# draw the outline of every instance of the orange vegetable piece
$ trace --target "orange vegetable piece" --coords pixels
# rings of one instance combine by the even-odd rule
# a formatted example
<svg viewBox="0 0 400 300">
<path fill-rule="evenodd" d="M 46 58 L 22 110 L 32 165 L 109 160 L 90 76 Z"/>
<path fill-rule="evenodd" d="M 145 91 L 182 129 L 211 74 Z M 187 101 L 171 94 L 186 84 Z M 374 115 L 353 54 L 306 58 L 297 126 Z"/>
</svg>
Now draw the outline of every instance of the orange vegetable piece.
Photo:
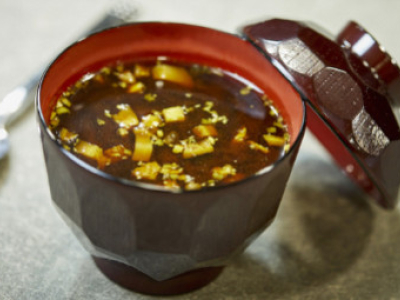
<svg viewBox="0 0 400 300">
<path fill-rule="evenodd" d="M 193 80 L 191 76 L 185 69 L 181 67 L 164 64 L 159 64 L 155 66 L 154 66 L 152 70 L 152 75 L 155 80 L 163 80 L 168 81 L 187 87 L 191 88 L 194 84 Z"/>
<path fill-rule="evenodd" d="M 129 105 L 125 104 L 121 105 L 117 105 L 120 111 L 116 114 L 112 115 L 112 117 L 117 124 L 121 127 L 126 128 L 130 128 L 134 126 L 138 125 L 139 121 L 137 116 L 135 112 L 133 111 Z"/>
<path fill-rule="evenodd" d="M 216 129 L 213 125 L 199 125 L 193 128 L 193 133 L 199 138 L 205 138 L 210 136 L 214 137 L 218 135 L 218 133 Z"/>
<path fill-rule="evenodd" d="M 96 160 L 100 169 L 104 168 L 105 166 L 110 164 L 110 159 L 104 156 L 103 153 L 103 149 L 97 145 L 84 141 L 79 141 L 75 147 L 74 146 L 74 151 L 90 159 Z"/>
</svg>

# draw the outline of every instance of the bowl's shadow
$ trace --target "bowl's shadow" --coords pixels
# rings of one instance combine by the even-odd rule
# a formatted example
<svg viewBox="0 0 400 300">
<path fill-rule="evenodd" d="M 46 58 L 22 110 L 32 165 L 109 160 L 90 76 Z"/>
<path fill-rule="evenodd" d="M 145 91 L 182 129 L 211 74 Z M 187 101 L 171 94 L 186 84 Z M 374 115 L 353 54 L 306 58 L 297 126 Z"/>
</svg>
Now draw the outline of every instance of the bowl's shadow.
<svg viewBox="0 0 400 300">
<path fill-rule="evenodd" d="M 281 207 L 277 217 L 272 226 L 255 241 L 243 255 L 237 258 L 216 283 L 216 291 L 235 297 L 241 295 L 252 296 L 256 299 L 281 299 L 284 295 L 288 297 L 293 294 L 310 293 L 310 287 L 318 287 L 344 273 L 357 261 L 369 240 L 373 226 L 374 216 L 371 206 L 361 191 L 356 187 L 334 166 L 324 161 L 311 158 L 298 161 L 295 168 Z"/>
</svg>

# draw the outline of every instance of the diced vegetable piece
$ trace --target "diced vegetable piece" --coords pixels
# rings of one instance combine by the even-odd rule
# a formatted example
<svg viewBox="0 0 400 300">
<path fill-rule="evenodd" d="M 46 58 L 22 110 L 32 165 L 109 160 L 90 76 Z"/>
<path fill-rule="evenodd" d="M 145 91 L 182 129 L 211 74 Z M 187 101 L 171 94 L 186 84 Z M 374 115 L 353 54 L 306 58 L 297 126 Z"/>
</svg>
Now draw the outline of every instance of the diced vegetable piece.
<svg viewBox="0 0 400 300">
<path fill-rule="evenodd" d="M 116 70 L 119 72 L 123 72 L 124 68 L 124 65 L 122 63 L 118 63 L 117 67 L 116 65 Z"/>
<path fill-rule="evenodd" d="M 67 107 L 61 106 L 62 107 L 57 107 L 56 109 L 56 113 L 59 115 L 63 114 L 67 114 L 71 112 L 70 111 Z"/>
<path fill-rule="evenodd" d="M 155 80 L 163 80 L 172 82 L 187 87 L 191 88 L 194 85 L 193 80 L 191 76 L 184 68 L 165 64 L 161 64 L 154 66 L 152 70 L 152 75 Z"/>
<path fill-rule="evenodd" d="M 212 170 L 212 178 L 216 180 L 222 180 L 229 176 L 232 176 L 236 174 L 236 169 L 232 166 L 229 164 L 227 164 L 222 167 L 214 167 Z"/>
<path fill-rule="evenodd" d="M 169 163 L 163 165 L 160 171 L 161 174 L 163 174 L 163 179 L 171 179 L 175 180 L 178 179 L 178 175 L 183 173 L 183 168 L 177 164 L 175 163 Z"/>
<path fill-rule="evenodd" d="M 118 109 L 121 110 L 116 114 L 112 115 L 112 117 L 117 124 L 121 127 L 126 128 L 130 128 L 134 126 L 138 125 L 139 121 L 137 116 L 135 112 L 132 110 L 130 106 L 126 104 L 121 104 L 123 105 L 118 105 Z"/>
<path fill-rule="evenodd" d="M 204 183 L 204 186 L 215 186 L 215 182 L 216 184 L 215 180 L 211 179 L 210 180 L 206 180 L 208 181 Z"/>
<path fill-rule="evenodd" d="M 94 144 L 84 141 L 79 141 L 75 147 L 74 146 L 74 151 L 77 153 L 82 155 L 90 159 L 96 160 L 99 168 L 103 168 L 110 163 L 109 159 L 103 155 L 103 149 L 100 147 Z"/>
<path fill-rule="evenodd" d="M 62 99 L 58 99 L 56 103 L 56 108 L 59 108 L 64 106 L 61 100 Z"/>
<path fill-rule="evenodd" d="M 60 119 L 57 117 L 53 117 L 55 118 L 51 118 L 50 123 L 50 125 L 54 128 L 58 126 L 60 122 Z"/>
<path fill-rule="evenodd" d="M 213 125 L 199 125 L 193 128 L 193 132 L 197 137 L 202 139 L 203 138 L 211 136 L 214 137 L 218 135 L 218 133 L 216 129 Z"/>
<path fill-rule="evenodd" d="M 212 116 L 210 118 L 206 118 L 202 119 L 202 124 L 204 125 L 213 124 L 217 124 L 215 123 L 220 122 L 223 124 L 227 124 L 228 120 L 228 118 L 224 115 L 219 115 L 217 111 L 212 109 L 214 104 L 210 101 L 207 101 L 202 109 L 207 112 Z"/>
<path fill-rule="evenodd" d="M 71 132 L 67 129 L 66 128 L 62 128 L 59 134 L 60 139 L 64 142 L 69 143 L 75 142 L 78 137 L 78 135 L 77 133 Z"/>
<path fill-rule="evenodd" d="M 267 135 L 263 135 L 264 140 L 268 143 L 269 146 L 275 146 L 280 147 L 284 145 L 285 143 L 285 139 L 283 137 L 275 136 L 277 135 L 265 134 Z"/>
<path fill-rule="evenodd" d="M 267 147 L 262 146 L 262 145 L 257 143 L 253 141 L 249 141 L 249 145 L 251 149 L 259 151 L 264 153 L 265 154 L 269 153 L 269 148 Z"/>
<path fill-rule="evenodd" d="M 159 164 L 156 162 L 149 162 L 137 167 L 133 170 L 132 171 L 132 176 L 137 177 L 135 178 L 141 180 L 139 179 L 155 180 L 157 177 L 161 168 Z"/>
<path fill-rule="evenodd" d="M 251 92 L 251 88 L 252 87 L 249 86 L 245 87 L 240 90 L 240 94 L 242 95 L 246 95 L 250 93 Z"/>
<path fill-rule="evenodd" d="M 132 151 L 126 148 L 122 145 L 119 145 L 112 147 L 104 151 L 104 155 L 105 155 L 110 158 L 111 162 L 118 162 L 118 161 L 127 159 L 132 155 Z"/>
<path fill-rule="evenodd" d="M 179 137 L 177 132 L 176 131 L 172 131 L 170 132 L 166 135 L 164 139 L 164 143 L 168 145 L 168 146 L 172 146 L 178 141 Z"/>
<path fill-rule="evenodd" d="M 111 73 L 111 68 L 109 67 L 104 67 L 100 70 L 100 74 L 101 73 L 108 75 Z"/>
<path fill-rule="evenodd" d="M 180 122 L 185 120 L 184 110 L 183 107 L 179 106 L 174 106 L 176 107 L 171 107 L 163 109 L 162 112 L 165 122 L 169 123 L 176 122 Z"/>
<path fill-rule="evenodd" d="M 122 81 L 121 81 L 117 83 L 117 87 L 118 86 L 124 89 L 128 86 L 126 82 Z"/>
<path fill-rule="evenodd" d="M 50 116 L 50 120 L 52 120 L 56 118 L 57 117 L 58 119 L 56 112 L 54 111 L 52 111 Z"/>
<path fill-rule="evenodd" d="M 97 119 L 97 123 L 100 127 L 101 126 L 105 125 L 106 122 L 102 119 L 98 118 Z"/>
<path fill-rule="evenodd" d="M 247 137 L 247 129 L 246 127 L 242 127 L 238 129 L 237 133 L 233 139 L 234 142 L 243 142 Z"/>
<path fill-rule="evenodd" d="M 273 125 L 281 129 L 285 128 L 284 127 L 284 126 L 281 119 L 278 119 L 277 121 L 273 123 Z"/>
<path fill-rule="evenodd" d="M 191 176 L 186 174 L 180 174 L 177 179 L 180 181 L 182 181 L 186 183 L 192 182 L 195 179 Z"/>
<path fill-rule="evenodd" d="M 149 161 L 151 157 L 153 150 L 153 145 L 151 139 L 151 135 L 147 130 L 141 129 L 137 129 L 134 131 L 135 137 L 135 145 L 134 152 L 132 156 L 132 160 L 137 161 Z"/>
<path fill-rule="evenodd" d="M 127 128 L 121 127 L 119 129 L 118 127 L 117 133 L 119 136 L 124 137 L 128 136 L 129 134 L 129 130 Z"/>
<path fill-rule="evenodd" d="M 273 108 L 271 108 L 269 114 L 273 117 L 277 117 L 279 114 L 277 110 Z"/>
<path fill-rule="evenodd" d="M 103 78 L 102 74 L 97 74 L 94 76 L 94 80 L 100 83 L 104 83 L 104 76 Z"/>
<path fill-rule="evenodd" d="M 197 183 L 193 181 L 190 181 L 192 182 L 188 182 L 185 186 L 185 189 L 188 190 L 197 190 L 201 188 L 202 187 L 201 184 Z"/>
<path fill-rule="evenodd" d="M 277 132 L 277 128 L 275 127 L 269 127 L 268 129 L 267 127 L 267 132 L 270 133 L 276 133 Z"/>
<path fill-rule="evenodd" d="M 174 146 L 173 147 L 172 152 L 176 154 L 181 153 L 183 152 L 184 148 L 184 146 L 182 145 L 176 145 Z"/>
<path fill-rule="evenodd" d="M 155 139 L 157 140 L 153 140 L 153 145 L 158 146 L 164 146 L 164 141 L 160 139 Z"/>
<path fill-rule="evenodd" d="M 147 128 L 156 128 L 162 125 L 163 121 L 160 115 L 158 114 L 149 114 L 142 117 L 142 124 Z"/>
<path fill-rule="evenodd" d="M 211 144 L 211 145 L 215 145 L 216 141 L 217 143 L 218 138 L 212 137 L 211 136 L 207 137 L 207 138 Z"/>
<path fill-rule="evenodd" d="M 124 71 L 126 72 L 116 73 L 115 74 L 118 78 L 120 80 L 126 83 L 131 83 L 131 84 L 135 82 L 136 80 L 133 74 L 129 71 Z"/>
<path fill-rule="evenodd" d="M 104 115 L 108 118 L 112 118 L 112 116 L 110 112 L 110 110 L 106 109 L 104 111 Z"/>
<path fill-rule="evenodd" d="M 102 156 L 103 156 L 103 149 L 100 147 L 94 144 L 84 141 L 79 141 L 75 147 L 74 149 L 76 153 L 78 153 L 88 158 L 95 159 L 97 160 L 98 159 Z"/>
<path fill-rule="evenodd" d="M 184 145 L 183 156 L 185 159 L 192 158 L 214 152 L 214 147 L 209 139 L 205 139 L 197 143 L 189 143 Z"/>
<path fill-rule="evenodd" d="M 152 102 L 156 100 L 157 96 L 157 94 L 151 94 L 149 93 L 144 95 L 144 99 L 149 102 Z"/>
<path fill-rule="evenodd" d="M 139 82 L 134 83 L 134 84 L 129 86 L 127 90 L 128 93 L 143 93 L 145 89 L 145 87 L 144 83 L 139 81 Z"/>
<path fill-rule="evenodd" d="M 61 98 L 60 100 L 62 103 L 63 104 L 68 107 L 71 107 L 71 102 L 68 100 L 70 99 L 68 99 L 64 97 L 65 98 Z"/>
<path fill-rule="evenodd" d="M 136 63 L 134 71 L 134 75 L 139 78 L 142 77 L 146 77 L 150 76 L 150 68 Z"/>
<path fill-rule="evenodd" d="M 206 101 L 204 105 L 203 110 L 207 112 L 211 112 L 212 107 L 213 109 L 214 103 L 211 101 Z"/>
</svg>

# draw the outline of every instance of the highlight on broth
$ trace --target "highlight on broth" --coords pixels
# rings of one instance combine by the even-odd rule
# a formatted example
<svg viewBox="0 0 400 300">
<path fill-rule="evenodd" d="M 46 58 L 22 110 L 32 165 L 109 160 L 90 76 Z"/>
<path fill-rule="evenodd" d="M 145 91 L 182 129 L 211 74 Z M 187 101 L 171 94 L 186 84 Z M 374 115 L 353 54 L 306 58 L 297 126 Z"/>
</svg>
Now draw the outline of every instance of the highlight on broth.
<svg viewBox="0 0 400 300">
<path fill-rule="evenodd" d="M 62 146 L 85 162 L 113 176 L 160 185 L 173 190 L 192 190 L 234 182 L 250 176 L 279 159 L 289 148 L 290 137 L 285 122 L 271 99 L 255 86 L 239 76 L 218 68 L 160 58 L 106 66 L 97 72 L 84 75 L 81 79 L 64 91 L 54 105 L 50 118 L 50 127 Z"/>
</svg>

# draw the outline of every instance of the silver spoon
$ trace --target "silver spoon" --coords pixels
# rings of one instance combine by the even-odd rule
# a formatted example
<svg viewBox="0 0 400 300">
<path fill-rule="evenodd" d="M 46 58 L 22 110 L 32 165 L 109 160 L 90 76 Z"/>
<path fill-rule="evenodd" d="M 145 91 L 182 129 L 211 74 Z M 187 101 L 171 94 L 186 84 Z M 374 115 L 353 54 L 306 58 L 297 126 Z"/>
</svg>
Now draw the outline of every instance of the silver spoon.
<svg viewBox="0 0 400 300">
<path fill-rule="evenodd" d="M 10 148 L 9 136 L 6 127 L 26 110 L 33 102 L 35 90 L 44 70 L 44 68 L 35 74 L 28 80 L 15 88 L 7 94 L 4 98 L 0 100 L 0 160 L 6 156 Z M 103 18 L 90 29 L 81 35 L 83 37 L 95 32 L 111 27 L 121 25 L 130 21 L 138 14 L 137 6 L 131 1 L 117 1 L 103 17 Z"/>
</svg>

